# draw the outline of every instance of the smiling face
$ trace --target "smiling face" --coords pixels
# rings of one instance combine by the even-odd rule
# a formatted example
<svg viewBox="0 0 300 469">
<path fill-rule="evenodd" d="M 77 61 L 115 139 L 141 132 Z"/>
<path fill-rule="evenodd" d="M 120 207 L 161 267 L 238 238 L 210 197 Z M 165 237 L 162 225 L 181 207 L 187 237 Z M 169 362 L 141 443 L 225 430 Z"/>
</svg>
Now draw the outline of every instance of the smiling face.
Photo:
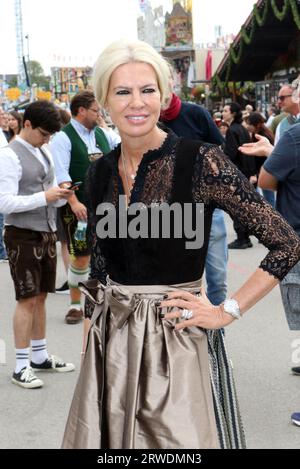
<svg viewBox="0 0 300 469">
<path fill-rule="evenodd" d="M 148 64 L 140 62 L 131 62 L 120 66 L 115 69 L 111 76 L 106 103 L 106 106 L 112 120 L 117 127 L 121 136 L 134 137 L 140 137 L 149 136 L 157 131 L 156 125 L 159 118 L 161 107 L 161 97 L 156 74 L 153 68 Z"/>
</svg>

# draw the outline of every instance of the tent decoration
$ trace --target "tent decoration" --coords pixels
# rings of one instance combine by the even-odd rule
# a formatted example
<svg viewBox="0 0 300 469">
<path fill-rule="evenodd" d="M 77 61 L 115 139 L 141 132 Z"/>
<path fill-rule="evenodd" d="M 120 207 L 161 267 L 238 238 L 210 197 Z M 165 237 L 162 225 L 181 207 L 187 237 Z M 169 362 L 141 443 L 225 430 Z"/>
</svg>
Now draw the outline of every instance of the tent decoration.
<svg viewBox="0 0 300 469">
<path fill-rule="evenodd" d="M 242 27 L 229 49 L 214 75 L 212 80 L 213 86 L 222 89 L 228 85 L 228 81 L 239 81 L 250 80 L 257 81 L 262 80 L 269 71 L 272 65 L 281 54 L 285 54 L 292 41 L 299 35 L 300 29 L 300 2 L 297 0 L 259 0 L 254 6 L 252 12 Z"/>
</svg>

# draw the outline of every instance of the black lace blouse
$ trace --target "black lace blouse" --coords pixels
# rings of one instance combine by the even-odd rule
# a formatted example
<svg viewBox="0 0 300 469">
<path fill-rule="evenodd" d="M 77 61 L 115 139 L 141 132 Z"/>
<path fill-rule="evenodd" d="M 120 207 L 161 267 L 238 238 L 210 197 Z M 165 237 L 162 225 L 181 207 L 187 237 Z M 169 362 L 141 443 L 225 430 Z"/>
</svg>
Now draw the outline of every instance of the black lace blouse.
<svg viewBox="0 0 300 469">
<path fill-rule="evenodd" d="M 132 191 L 130 203 L 141 202 L 147 207 L 153 204 L 180 202 L 204 203 L 204 243 L 200 249 L 186 249 L 185 238 L 157 239 L 119 239 L 99 239 L 96 235 L 96 225 L 99 219 L 95 212 L 99 203 L 108 202 L 118 207 L 118 196 L 125 193 L 118 171 L 118 161 L 120 154 L 120 146 L 91 165 L 87 178 L 87 194 L 90 232 L 93 249 L 91 261 L 91 278 L 100 279 L 104 284 L 107 273 L 115 282 L 126 284 L 175 284 L 196 280 L 202 277 L 206 256 L 213 210 L 217 207 L 223 209 L 234 219 L 245 225 L 250 234 L 255 236 L 270 250 L 259 266 L 280 281 L 300 258 L 300 239 L 284 219 L 265 201 L 236 167 L 222 152 L 218 146 L 182 139 L 170 131 L 160 149 L 147 152 L 140 163 Z"/>
</svg>

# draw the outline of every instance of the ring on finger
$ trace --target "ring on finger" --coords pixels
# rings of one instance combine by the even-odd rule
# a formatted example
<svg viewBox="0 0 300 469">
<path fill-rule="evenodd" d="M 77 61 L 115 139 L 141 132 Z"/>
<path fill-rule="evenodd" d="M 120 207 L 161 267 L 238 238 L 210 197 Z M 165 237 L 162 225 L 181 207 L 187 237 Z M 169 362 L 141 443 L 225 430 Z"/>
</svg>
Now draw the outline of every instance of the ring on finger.
<svg viewBox="0 0 300 469">
<path fill-rule="evenodd" d="M 190 319 L 193 317 L 193 311 L 187 309 L 183 309 L 181 315 L 181 319 L 189 320 Z"/>
</svg>

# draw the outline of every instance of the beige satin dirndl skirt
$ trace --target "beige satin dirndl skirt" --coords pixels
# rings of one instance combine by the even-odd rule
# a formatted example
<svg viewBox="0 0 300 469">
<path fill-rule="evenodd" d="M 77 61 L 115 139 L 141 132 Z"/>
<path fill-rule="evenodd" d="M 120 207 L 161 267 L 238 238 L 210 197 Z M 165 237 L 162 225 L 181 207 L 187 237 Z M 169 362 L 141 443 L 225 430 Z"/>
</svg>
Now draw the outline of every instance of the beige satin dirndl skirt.
<svg viewBox="0 0 300 469">
<path fill-rule="evenodd" d="M 156 304 L 168 292 L 180 289 L 199 294 L 200 282 L 169 286 L 162 285 L 132 286 L 115 284 L 111 281 L 105 286 L 94 280 L 85 283 L 85 294 L 96 303 L 91 325 L 86 352 L 75 391 L 65 431 L 62 448 L 121 449 L 238 448 L 244 447 L 244 438 L 235 393 L 230 364 L 227 359 L 221 331 L 206 331 L 195 326 L 177 332 L 173 325 L 181 319 L 162 320 Z"/>
</svg>

